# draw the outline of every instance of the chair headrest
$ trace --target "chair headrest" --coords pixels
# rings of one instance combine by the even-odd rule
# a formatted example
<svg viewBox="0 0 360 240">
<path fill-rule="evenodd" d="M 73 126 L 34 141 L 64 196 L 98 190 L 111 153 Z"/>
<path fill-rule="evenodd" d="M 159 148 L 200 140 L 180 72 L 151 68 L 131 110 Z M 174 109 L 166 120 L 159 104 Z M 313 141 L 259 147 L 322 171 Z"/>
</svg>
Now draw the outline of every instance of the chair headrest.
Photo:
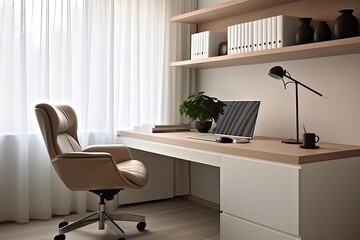
<svg viewBox="0 0 360 240">
<path fill-rule="evenodd" d="M 70 106 L 66 105 L 50 105 L 45 103 L 41 103 L 36 105 L 36 108 L 41 108 L 45 110 L 49 117 L 52 124 L 52 130 L 56 132 L 53 133 L 59 134 L 60 133 L 67 132 L 75 127 L 76 129 L 77 127 L 77 119 L 75 111 Z"/>
<path fill-rule="evenodd" d="M 57 155 L 69 150 L 77 150 L 81 149 L 78 143 L 77 130 L 77 119 L 75 111 L 71 107 L 67 105 L 50 105 L 46 103 L 36 104 L 35 109 L 41 130 L 51 158 L 55 157 Z M 66 135 L 67 140 L 62 137 L 62 135 Z"/>
</svg>

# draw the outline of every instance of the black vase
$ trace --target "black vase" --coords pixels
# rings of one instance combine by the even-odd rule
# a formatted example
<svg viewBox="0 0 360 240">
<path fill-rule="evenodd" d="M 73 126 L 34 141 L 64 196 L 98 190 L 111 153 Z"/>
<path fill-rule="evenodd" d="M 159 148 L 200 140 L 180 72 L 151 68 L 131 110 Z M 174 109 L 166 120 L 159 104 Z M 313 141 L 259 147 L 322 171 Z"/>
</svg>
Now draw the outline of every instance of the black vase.
<svg viewBox="0 0 360 240">
<path fill-rule="evenodd" d="M 299 19 L 301 23 L 301 24 L 296 34 L 296 40 L 297 44 L 301 44 L 312 43 L 314 40 L 314 30 L 310 25 L 312 18 L 301 18 Z"/>
<path fill-rule="evenodd" d="M 212 121 L 207 121 L 203 122 L 199 121 L 195 121 L 195 127 L 199 132 L 203 133 L 207 133 L 210 129 L 212 125 Z"/>
<path fill-rule="evenodd" d="M 319 21 L 317 27 L 315 28 L 314 35 L 314 41 L 316 42 L 327 41 L 332 39 L 332 34 L 331 30 L 326 21 Z"/>
<path fill-rule="evenodd" d="M 334 25 L 334 35 L 335 39 L 345 38 L 358 36 L 359 32 L 359 22 L 357 18 L 352 14 L 354 10 L 350 9 L 346 9 L 338 11 L 341 15 L 335 20 Z"/>
</svg>

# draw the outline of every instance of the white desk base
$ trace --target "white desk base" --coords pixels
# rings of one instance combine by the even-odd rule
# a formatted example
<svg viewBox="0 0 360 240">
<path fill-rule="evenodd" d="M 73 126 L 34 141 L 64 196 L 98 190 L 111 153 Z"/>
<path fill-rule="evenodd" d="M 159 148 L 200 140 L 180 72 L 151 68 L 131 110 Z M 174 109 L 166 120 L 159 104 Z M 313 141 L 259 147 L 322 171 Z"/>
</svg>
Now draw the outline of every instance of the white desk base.
<svg viewBox="0 0 360 240">
<path fill-rule="evenodd" d="M 138 137 L 124 136 L 120 135 L 120 142 L 125 144 L 132 148 L 213 166 L 220 167 L 220 199 L 221 219 L 221 240 L 239 240 L 237 239 L 256 240 L 288 240 L 292 239 L 304 240 L 339 239 L 360 240 L 360 157 L 358 156 L 337 159 L 330 161 L 322 161 L 305 164 L 291 164 L 255 158 L 180 146 L 175 144 L 159 142 L 155 141 L 139 139 Z"/>
</svg>

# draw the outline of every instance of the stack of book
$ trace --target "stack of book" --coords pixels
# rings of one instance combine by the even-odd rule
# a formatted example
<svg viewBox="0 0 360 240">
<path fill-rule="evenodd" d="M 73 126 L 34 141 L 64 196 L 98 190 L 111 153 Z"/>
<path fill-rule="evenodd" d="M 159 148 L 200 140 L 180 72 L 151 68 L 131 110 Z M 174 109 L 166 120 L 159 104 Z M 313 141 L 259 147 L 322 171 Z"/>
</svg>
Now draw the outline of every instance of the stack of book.
<svg viewBox="0 0 360 240">
<path fill-rule="evenodd" d="M 160 124 L 148 125 L 134 126 L 134 130 L 137 131 L 155 133 L 170 132 L 189 131 L 190 131 L 190 125 L 188 124 L 184 124 L 180 123 L 178 124 Z"/>
<path fill-rule="evenodd" d="M 206 58 L 219 55 L 218 54 L 219 43 L 226 41 L 227 37 L 227 33 L 222 32 L 208 31 L 204 31 L 206 32 L 201 32 L 192 34 L 191 37 L 191 59 L 199 59 Z"/>
<path fill-rule="evenodd" d="M 290 16 L 280 15 L 254 21 L 228 26 L 227 36 L 228 40 L 228 55 L 236 54 L 269 49 L 278 48 L 294 45 L 296 44 L 296 33 L 300 25 L 299 18 Z"/>
</svg>

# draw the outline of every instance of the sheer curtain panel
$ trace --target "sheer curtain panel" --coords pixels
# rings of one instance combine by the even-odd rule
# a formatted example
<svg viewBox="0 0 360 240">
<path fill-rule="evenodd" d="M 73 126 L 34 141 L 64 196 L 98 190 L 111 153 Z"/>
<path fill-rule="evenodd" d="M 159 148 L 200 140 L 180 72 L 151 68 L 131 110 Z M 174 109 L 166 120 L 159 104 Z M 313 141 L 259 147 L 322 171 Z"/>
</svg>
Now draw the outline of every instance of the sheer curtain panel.
<svg viewBox="0 0 360 240">
<path fill-rule="evenodd" d="M 191 26 L 181 26 L 170 22 L 171 14 L 194 10 L 196 6 L 196 0 L 27 0 L 0 0 L 0 192 L 0 221 L 26 222 L 30 219 L 46 219 L 55 214 L 67 214 L 97 208 L 97 200 L 85 192 L 71 192 L 61 182 L 53 170 L 38 128 L 34 112 L 34 105 L 40 102 L 59 104 L 69 104 L 74 107 L 78 115 L 80 143 L 84 146 L 97 143 L 113 143 L 116 139 L 116 129 L 131 128 L 135 125 L 148 123 L 178 121 L 177 107 L 179 102 L 193 90 L 193 72 L 189 70 L 174 70 L 169 67 L 169 62 L 181 55 L 187 54 L 188 39 L 182 36 L 193 31 Z M 175 41 L 183 41 L 184 48 L 175 47 Z M 182 78 L 175 81 L 175 76 Z"/>
</svg>

